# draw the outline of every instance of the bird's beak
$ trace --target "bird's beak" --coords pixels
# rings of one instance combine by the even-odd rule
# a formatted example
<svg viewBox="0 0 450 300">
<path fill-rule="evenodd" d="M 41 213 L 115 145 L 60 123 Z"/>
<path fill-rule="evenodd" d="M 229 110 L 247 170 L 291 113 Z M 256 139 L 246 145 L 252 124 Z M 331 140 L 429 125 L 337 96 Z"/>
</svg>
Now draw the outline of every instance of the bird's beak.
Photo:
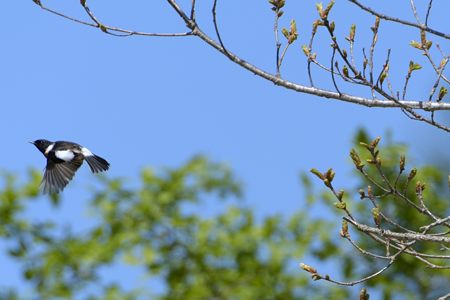
<svg viewBox="0 0 450 300">
<path fill-rule="evenodd" d="M 34 145 L 35 144 L 34 141 L 30 141 L 28 142 Z"/>
</svg>

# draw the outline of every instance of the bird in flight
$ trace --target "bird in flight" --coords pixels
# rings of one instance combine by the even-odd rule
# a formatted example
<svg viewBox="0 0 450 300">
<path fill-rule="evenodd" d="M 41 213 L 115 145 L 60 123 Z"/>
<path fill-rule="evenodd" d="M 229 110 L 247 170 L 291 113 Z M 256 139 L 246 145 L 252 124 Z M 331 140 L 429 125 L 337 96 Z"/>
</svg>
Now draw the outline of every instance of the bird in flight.
<svg viewBox="0 0 450 300">
<path fill-rule="evenodd" d="M 42 180 L 43 190 L 44 193 L 60 193 L 74 176 L 75 173 L 82 164 L 84 160 L 86 160 L 92 172 L 96 173 L 108 170 L 109 168 L 109 163 L 104 159 L 94 154 L 87 148 L 75 143 L 66 141 L 59 141 L 53 142 L 43 139 L 39 139 L 29 143 L 34 144 L 37 148 L 47 159 L 44 175 Z"/>
</svg>

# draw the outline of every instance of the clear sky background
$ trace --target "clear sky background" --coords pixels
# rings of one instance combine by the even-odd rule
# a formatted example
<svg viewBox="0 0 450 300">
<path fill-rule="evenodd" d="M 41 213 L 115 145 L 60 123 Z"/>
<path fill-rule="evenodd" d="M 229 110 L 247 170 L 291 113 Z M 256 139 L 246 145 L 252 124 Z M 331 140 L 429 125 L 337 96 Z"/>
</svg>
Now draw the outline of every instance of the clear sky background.
<svg viewBox="0 0 450 300">
<path fill-rule="evenodd" d="M 195 37 L 176 38 L 112 37 L 97 30 L 72 23 L 40 10 L 33 1 L 15 1 L 2 2 L 0 12 L 1 45 L 0 50 L 0 112 L 1 144 L 0 169 L 14 172 L 24 181 L 28 167 L 44 168 L 45 159 L 28 141 L 40 138 L 75 141 L 110 161 L 111 167 L 107 177 L 126 177 L 132 183 L 137 181 L 140 168 L 146 167 L 178 166 L 196 154 L 205 154 L 214 160 L 228 163 L 243 182 L 247 202 L 260 216 L 278 212 L 286 215 L 299 208 L 304 200 L 298 174 L 313 167 L 320 169 L 332 167 L 337 171 L 337 180 L 342 186 L 351 179 L 351 167 L 348 157 L 352 137 L 358 127 L 364 126 L 373 135 L 384 135 L 392 129 L 394 140 L 409 143 L 418 163 L 446 154 L 449 138 L 437 129 L 408 119 L 397 109 L 371 109 L 285 90 L 261 79 L 234 64 Z M 218 11 L 222 35 L 228 48 L 250 62 L 270 72 L 274 72 L 273 14 L 267 1 L 233 1 L 221 1 Z M 91 4 L 92 10 L 105 24 L 142 31 L 181 32 L 186 29 L 165 1 L 108 1 L 108 5 L 97 2 Z M 48 207 L 43 200 L 35 205 L 32 216 L 45 219 L 60 218 L 80 229 L 90 222 L 86 214 L 88 189 L 94 179 L 85 165 L 63 193 L 63 206 L 56 210 Z M 390 73 L 396 90 L 401 89 L 409 60 L 413 58 L 425 66 L 424 58 L 407 44 L 413 39 L 419 40 L 418 32 L 382 23 L 376 62 L 383 62 L 388 47 L 392 49 Z M 282 73 L 284 78 L 307 84 L 305 60 L 299 46 L 308 43 L 312 22 L 317 16 L 313 1 L 288 1 L 281 25 L 287 27 L 291 18 L 296 18 L 301 40 L 288 51 Z M 338 1 L 331 16 L 336 22 L 342 44 L 352 22 L 357 24 L 357 57 L 361 58 L 361 47 L 368 47 L 371 36 L 370 26 L 375 20 L 345 1 Z M 414 99 L 426 99 L 434 77 L 427 67 L 417 79 L 413 78 L 409 95 Z M 0 256 L 0 287 L 21 283 L 17 266 Z M 408 1 L 387 1 L 388 5 L 377 6 L 387 13 L 414 20 Z M 68 1 L 42 1 L 47 5 L 86 20 L 78 0 Z M 448 12 L 449 4 L 445 1 L 435 1 L 431 25 L 443 31 L 449 28 L 443 13 Z M 321 32 L 316 41 L 317 53 L 328 63 L 330 41 Z M 198 11 L 200 22 L 208 33 L 212 33 L 210 7 L 204 4 Z M 314 68 L 315 81 L 331 89 L 329 76 Z M 351 92 L 352 88 L 341 84 L 342 91 Z"/>
</svg>

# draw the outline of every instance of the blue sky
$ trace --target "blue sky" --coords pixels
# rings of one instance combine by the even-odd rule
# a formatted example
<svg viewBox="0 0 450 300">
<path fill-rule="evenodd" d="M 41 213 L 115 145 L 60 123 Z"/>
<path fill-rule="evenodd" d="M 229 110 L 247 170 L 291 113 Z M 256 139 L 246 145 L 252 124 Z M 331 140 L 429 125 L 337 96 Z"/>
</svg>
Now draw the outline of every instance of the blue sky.
<svg viewBox="0 0 450 300">
<path fill-rule="evenodd" d="M 118 38 L 105 35 L 98 30 L 74 24 L 40 10 L 32 1 L 5 1 L 0 12 L 2 37 L 0 83 L 2 143 L 0 169 L 16 172 L 23 180 L 28 167 L 43 168 L 45 163 L 43 156 L 26 141 L 41 138 L 76 141 L 109 160 L 112 166 L 107 176 L 127 177 L 133 183 L 142 167 L 177 166 L 195 154 L 206 154 L 214 160 L 228 163 L 244 183 L 247 202 L 260 215 L 276 212 L 286 214 L 300 207 L 304 199 L 297 175 L 314 167 L 321 169 L 332 167 L 338 172 L 337 181 L 343 185 L 350 179 L 351 169 L 347 155 L 351 146 L 351 138 L 357 128 L 364 125 L 372 135 L 382 135 L 392 129 L 394 139 L 411 144 L 414 155 L 426 159 L 441 153 L 447 143 L 444 133 L 421 123 L 408 120 L 399 110 L 366 108 L 285 90 L 242 69 L 196 38 Z M 274 72 L 273 14 L 265 1 L 235 1 L 220 3 L 219 14 L 223 38 L 230 50 L 268 71 Z M 165 1 L 135 1 L 125 8 L 122 1 L 109 1 L 108 5 L 92 5 L 92 9 L 105 24 L 145 31 L 185 31 L 185 27 L 177 18 Z M 288 2 L 281 26 L 288 26 L 290 18 L 296 18 L 301 40 L 288 52 L 282 73 L 285 78 L 307 84 L 305 60 L 299 46 L 308 42 L 312 21 L 317 17 L 313 2 L 302 5 Z M 392 49 L 392 79 L 400 88 L 410 57 L 415 56 L 425 66 L 423 58 L 406 44 L 412 39 L 420 39 L 413 30 L 401 31 L 398 27 L 382 23 L 377 61 L 382 62 L 388 47 Z M 82 200 L 94 177 L 85 166 L 64 192 L 62 209 L 56 211 L 37 205 L 33 214 L 45 218 L 46 214 L 56 214 L 70 222 L 86 217 L 86 201 Z M 338 1 L 332 15 L 343 39 L 352 23 L 358 23 L 357 38 L 368 42 L 371 37 L 368 28 L 374 20 L 345 2 Z M 85 18 L 78 2 L 43 1 L 50 7 L 59 8 L 71 15 Z M 410 94 L 415 99 L 427 96 L 431 79 L 412 80 Z M 412 20 L 412 14 L 407 3 L 393 2 L 380 9 Z M 201 24 L 211 34 L 209 7 L 201 7 L 198 12 Z M 320 33 L 317 42 L 319 56 L 329 53 L 329 41 Z M 444 28 L 443 10 L 437 2 L 432 25 Z M 329 77 L 315 69 L 316 82 L 331 88 Z M 17 283 L 17 277 L 12 276 L 6 284 Z"/>
</svg>

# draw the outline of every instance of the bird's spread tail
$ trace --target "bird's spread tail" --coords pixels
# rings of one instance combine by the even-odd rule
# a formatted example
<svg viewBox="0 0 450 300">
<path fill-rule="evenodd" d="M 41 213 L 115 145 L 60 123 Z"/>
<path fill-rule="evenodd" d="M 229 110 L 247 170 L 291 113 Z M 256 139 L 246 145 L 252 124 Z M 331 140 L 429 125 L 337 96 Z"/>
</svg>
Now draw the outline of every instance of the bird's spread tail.
<svg viewBox="0 0 450 300">
<path fill-rule="evenodd" d="M 109 163 L 104 159 L 98 156 L 93 154 L 94 155 L 86 156 L 85 158 L 90 168 L 93 173 L 96 173 L 108 170 L 109 168 Z"/>
</svg>

